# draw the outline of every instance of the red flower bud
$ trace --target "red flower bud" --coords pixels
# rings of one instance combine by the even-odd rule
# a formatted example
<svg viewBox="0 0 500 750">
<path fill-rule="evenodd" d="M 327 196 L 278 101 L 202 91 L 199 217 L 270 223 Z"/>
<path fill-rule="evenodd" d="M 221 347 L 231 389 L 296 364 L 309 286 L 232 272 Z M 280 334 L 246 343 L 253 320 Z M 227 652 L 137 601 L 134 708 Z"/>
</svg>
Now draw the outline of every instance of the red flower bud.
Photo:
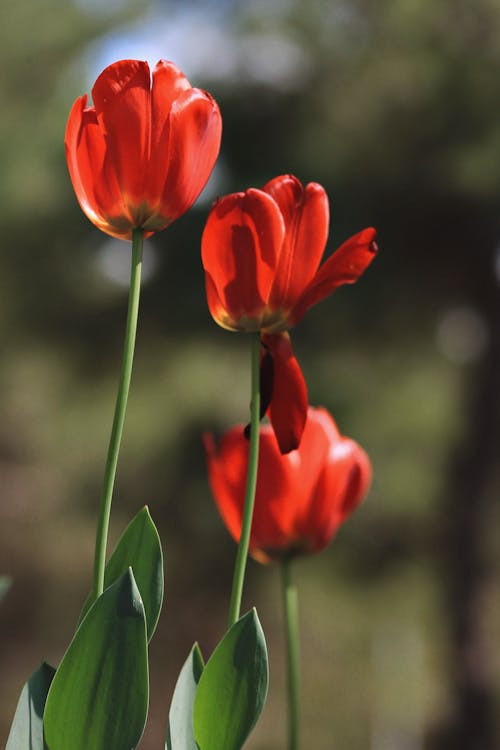
<svg viewBox="0 0 500 750">
<path fill-rule="evenodd" d="M 184 75 L 173 63 L 160 60 L 151 75 L 148 63 L 135 60 L 123 60 L 112 64 L 100 74 L 92 90 L 93 106 L 88 107 L 86 94 L 75 101 L 69 116 L 65 139 L 67 162 L 74 189 L 82 210 L 99 229 L 117 238 L 131 239 L 133 229 L 144 229 L 145 237 L 164 228 L 189 209 L 207 182 L 218 155 L 221 137 L 221 118 L 218 106 L 209 93 L 192 87 Z"/>
</svg>

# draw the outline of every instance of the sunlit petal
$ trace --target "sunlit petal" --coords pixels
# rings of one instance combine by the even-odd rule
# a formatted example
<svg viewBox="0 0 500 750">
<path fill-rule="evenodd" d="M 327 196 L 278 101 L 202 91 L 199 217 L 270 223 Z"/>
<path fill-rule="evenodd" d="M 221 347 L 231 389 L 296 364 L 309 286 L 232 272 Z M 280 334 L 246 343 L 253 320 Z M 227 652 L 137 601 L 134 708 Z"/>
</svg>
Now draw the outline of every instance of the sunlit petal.
<svg viewBox="0 0 500 750">
<path fill-rule="evenodd" d="M 373 260 L 377 252 L 377 246 L 375 242 L 376 231 L 372 228 L 368 228 L 350 238 L 337 249 L 320 268 L 318 272 L 297 302 L 289 318 L 290 325 L 295 325 L 302 317 L 308 309 L 322 300 L 342 285 L 356 282 Z"/>
<path fill-rule="evenodd" d="M 168 147 L 165 151 L 166 163 L 166 173 L 161 195 L 161 206 L 158 210 L 171 221 L 184 213 L 193 203 L 205 186 L 214 166 L 220 149 L 222 125 L 219 109 L 214 99 L 208 94 L 198 89 L 190 89 L 181 92 L 172 104 L 168 125 Z"/>
<path fill-rule="evenodd" d="M 263 189 L 271 195 L 279 206 L 285 225 L 285 238 L 270 297 L 270 306 L 290 310 L 315 275 L 320 263 L 327 242 L 329 223 L 329 207 L 327 195 L 323 187 L 316 183 L 310 183 L 304 188 L 298 179 L 292 175 L 283 175 L 268 182 Z"/>
<path fill-rule="evenodd" d="M 227 313 L 227 317 L 233 320 L 235 329 L 239 319 L 249 320 L 249 330 L 253 323 L 253 330 L 259 330 L 261 317 L 264 311 L 278 260 L 284 233 L 283 219 L 279 210 L 272 198 L 262 191 L 251 189 L 244 193 L 236 193 L 226 196 L 215 203 L 209 214 L 202 238 L 202 262 L 214 285 L 218 297 Z"/>
<path fill-rule="evenodd" d="M 151 117 L 151 78 L 148 63 L 135 60 L 123 60 L 107 67 L 97 79 L 92 90 L 92 95 L 97 117 L 105 135 L 107 150 L 114 167 L 118 183 L 121 187 L 123 198 L 129 204 L 139 207 L 150 199 L 147 182 L 147 169 L 150 153 Z"/>
</svg>

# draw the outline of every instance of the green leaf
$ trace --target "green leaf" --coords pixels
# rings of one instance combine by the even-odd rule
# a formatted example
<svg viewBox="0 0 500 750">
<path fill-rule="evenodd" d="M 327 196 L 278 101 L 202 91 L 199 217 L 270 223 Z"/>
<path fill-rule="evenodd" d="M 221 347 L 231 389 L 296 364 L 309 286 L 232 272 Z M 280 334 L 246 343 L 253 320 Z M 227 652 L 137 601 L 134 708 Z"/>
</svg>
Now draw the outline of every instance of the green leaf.
<svg viewBox="0 0 500 750">
<path fill-rule="evenodd" d="M 165 747 L 169 750 L 198 750 L 194 737 L 193 724 L 193 707 L 197 686 L 204 668 L 203 659 L 198 644 L 195 643 L 181 670 L 175 687 L 170 709 Z"/>
<path fill-rule="evenodd" d="M 35 671 L 24 686 L 20 696 L 7 742 L 6 750 L 44 750 L 43 733 L 43 725 L 42 720 L 47 694 L 55 672 L 54 668 L 43 662 L 39 669 Z"/>
<path fill-rule="evenodd" d="M 1 601 L 9 589 L 11 584 L 11 579 L 7 576 L 0 576 L 0 601 Z"/>
<path fill-rule="evenodd" d="M 268 667 L 267 652 L 264 635 L 255 609 L 253 609 L 232 626 L 218 645 L 205 667 L 201 676 L 196 693 L 193 718 L 195 739 L 200 750 L 240 750 L 261 713 L 267 695 L 268 679 Z"/>
<path fill-rule="evenodd" d="M 104 589 L 109 586 L 131 567 L 144 604 L 147 626 L 148 642 L 151 638 L 157 625 L 163 598 L 163 559 L 160 539 L 157 530 L 147 507 L 143 507 L 126 528 L 119 541 L 105 568 Z M 90 595 L 85 603 L 80 618 L 80 622 L 92 604 Z"/>
<path fill-rule="evenodd" d="M 149 695 L 146 626 L 144 608 L 132 571 L 130 569 L 97 599 L 81 623 L 57 671 L 48 694 L 44 716 L 45 739 L 48 750 L 130 750 L 136 746 L 142 734 L 146 721 Z"/>
</svg>

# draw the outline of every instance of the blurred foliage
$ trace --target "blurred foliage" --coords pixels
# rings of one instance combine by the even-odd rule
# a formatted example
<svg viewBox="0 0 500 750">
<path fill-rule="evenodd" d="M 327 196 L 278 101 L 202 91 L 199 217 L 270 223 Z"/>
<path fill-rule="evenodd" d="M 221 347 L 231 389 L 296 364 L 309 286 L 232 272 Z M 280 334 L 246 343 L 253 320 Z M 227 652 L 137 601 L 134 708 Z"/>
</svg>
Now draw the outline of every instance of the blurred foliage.
<svg viewBox="0 0 500 750">
<path fill-rule="evenodd" d="M 493 644 L 500 627 L 498 528 L 498 384 L 500 320 L 497 270 L 500 233 L 500 101 L 498 97 L 500 7 L 496 1 L 428 0 L 273 0 L 268 3 L 225 2 L 220 24 L 242 55 L 238 75 L 218 78 L 208 65 L 191 81 L 209 88 L 221 105 L 225 125 L 217 191 L 241 190 L 287 171 L 324 184 L 332 200 L 332 248 L 368 224 L 379 228 L 380 255 L 363 279 L 311 311 L 292 336 L 308 382 L 311 402 L 331 408 L 343 432 L 357 439 L 371 455 L 376 473 L 371 497 L 322 556 L 298 563 L 303 635 L 304 747 L 357 749 L 444 748 L 458 721 L 467 676 L 479 679 L 486 712 L 469 744 L 465 729 L 453 750 L 498 747 L 499 663 Z M 0 224 L 3 238 L 0 325 L 4 354 L 0 370 L 0 472 L 0 569 L 14 580 L 0 610 L 2 682 L 0 736 L 6 737 L 21 685 L 43 657 L 55 665 L 68 643 L 89 586 L 95 519 L 121 352 L 126 299 L 125 289 L 103 273 L 103 260 L 110 247 L 79 211 L 66 172 L 63 144 L 65 120 L 74 98 L 90 87 L 88 53 L 112 31 L 133 37 L 139 21 L 161 42 L 161 26 L 178 17 L 180 8 L 215 14 L 213 2 L 114 3 L 103 13 L 97 3 L 19 0 L 4 6 L 0 50 L 3 115 L 0 124 Z M 135 369 L 112 520 L 115 541 L 135 512 L 147 501 L 166 547 L 166 604 L 152 646 L 152 702 L 150 726 L 141 747 L 160 747 L 174 680 L 195 638 L 208 654 L 224 629 L 234 548 L 210 501 L 200 437 L 204 429 L 219 431 L 248 417 L 247 339 L 216 329 L 206 309 L 198 245 L 207 207 L 202 202 L 149 245 L 155 272 L 144 286 Z M 247 747 L 268 750 L 284 746 L 284 684 L 278 572 L 250 564 L 245 602 L 257 605 L 271 652 L 271 690 L 267 707 Z M 453 323 L 456 309 L 469 312 L 470 327 Z"/>
</svg>

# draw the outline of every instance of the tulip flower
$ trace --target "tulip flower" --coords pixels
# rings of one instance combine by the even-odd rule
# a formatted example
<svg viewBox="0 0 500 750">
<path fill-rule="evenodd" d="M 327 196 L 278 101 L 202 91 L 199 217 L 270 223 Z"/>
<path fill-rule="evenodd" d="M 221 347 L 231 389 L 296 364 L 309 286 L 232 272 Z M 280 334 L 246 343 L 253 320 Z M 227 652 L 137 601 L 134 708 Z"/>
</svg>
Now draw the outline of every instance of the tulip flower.
<svg viewBox="0 0 500 750">
<path fill-rule="evenodd" d="M 87 96 L 83 95 L 75 101 L 68 119 L 65 139 L 67 162 L 74 189 L 82 210 L 97 227 L 113 237 L 131 239 L 134 230 L 143 229 L 144 237 L 163 229 L 189 209 L 207 182 L 218 155 L 221 137 L 221 118 L 218 106 L 210 94 L 191 86 L 184 74 L 171 62 L 160 60 L 151 74 L 148 63 L 136 60 L 121 60 L 107 67 L 96 80 L 92 90 L 93 106 L 87 106 Z"/>
<path fill-rule="evenodd" d="M 259 469 L 249 549 L 251 556 L 263 563 L 288 559 L 294 556 L 315 553 L 326 547 L 339 527 L 359 505 L 367 493 L 371 479 L 371 465 L 367 454 L 355 441 L 340 434 L 332 417 L 326 409 L 309 407 L 304 432 L 298 449 L 285 455 L 281 454 L 274 432 L 268 423 L 261 427 L 260 440 Z M 224 434 L 217 448 L 211 435 L 204 436 L 210 485 L 218 509 L 231 535 L 238 542 L 241 531 L 249 448 L 240 424 Z"/>
<path fill-rule="evenodd" d="M 341 285 L 356 282 L 376 255 L 375 229 L 368 228 L 348 239 L 320 266 L 328 235 L 329 221 L 328 199 L 324 188 L 315 182 L 304 186 L 293 175 L 282 175 L 268 182 L 262 190 L 252 188 L 246 191 L 227 195 L 213 205 L 207 220 L 202 239 L 202 255 L 208 304 L 212 317 L 222 327 L 232 331 L 261 332 L 264 351 L 263 359 L 271 384 L 264 382 L 263 404 L 268 411 L 283 454 L 298 447 L 305 422 L 307 407 L 307 391 L 300 368 L 294 356 L 286 331 L 299 322 L 308 309 L 325 298 Z"/>
</svg>

